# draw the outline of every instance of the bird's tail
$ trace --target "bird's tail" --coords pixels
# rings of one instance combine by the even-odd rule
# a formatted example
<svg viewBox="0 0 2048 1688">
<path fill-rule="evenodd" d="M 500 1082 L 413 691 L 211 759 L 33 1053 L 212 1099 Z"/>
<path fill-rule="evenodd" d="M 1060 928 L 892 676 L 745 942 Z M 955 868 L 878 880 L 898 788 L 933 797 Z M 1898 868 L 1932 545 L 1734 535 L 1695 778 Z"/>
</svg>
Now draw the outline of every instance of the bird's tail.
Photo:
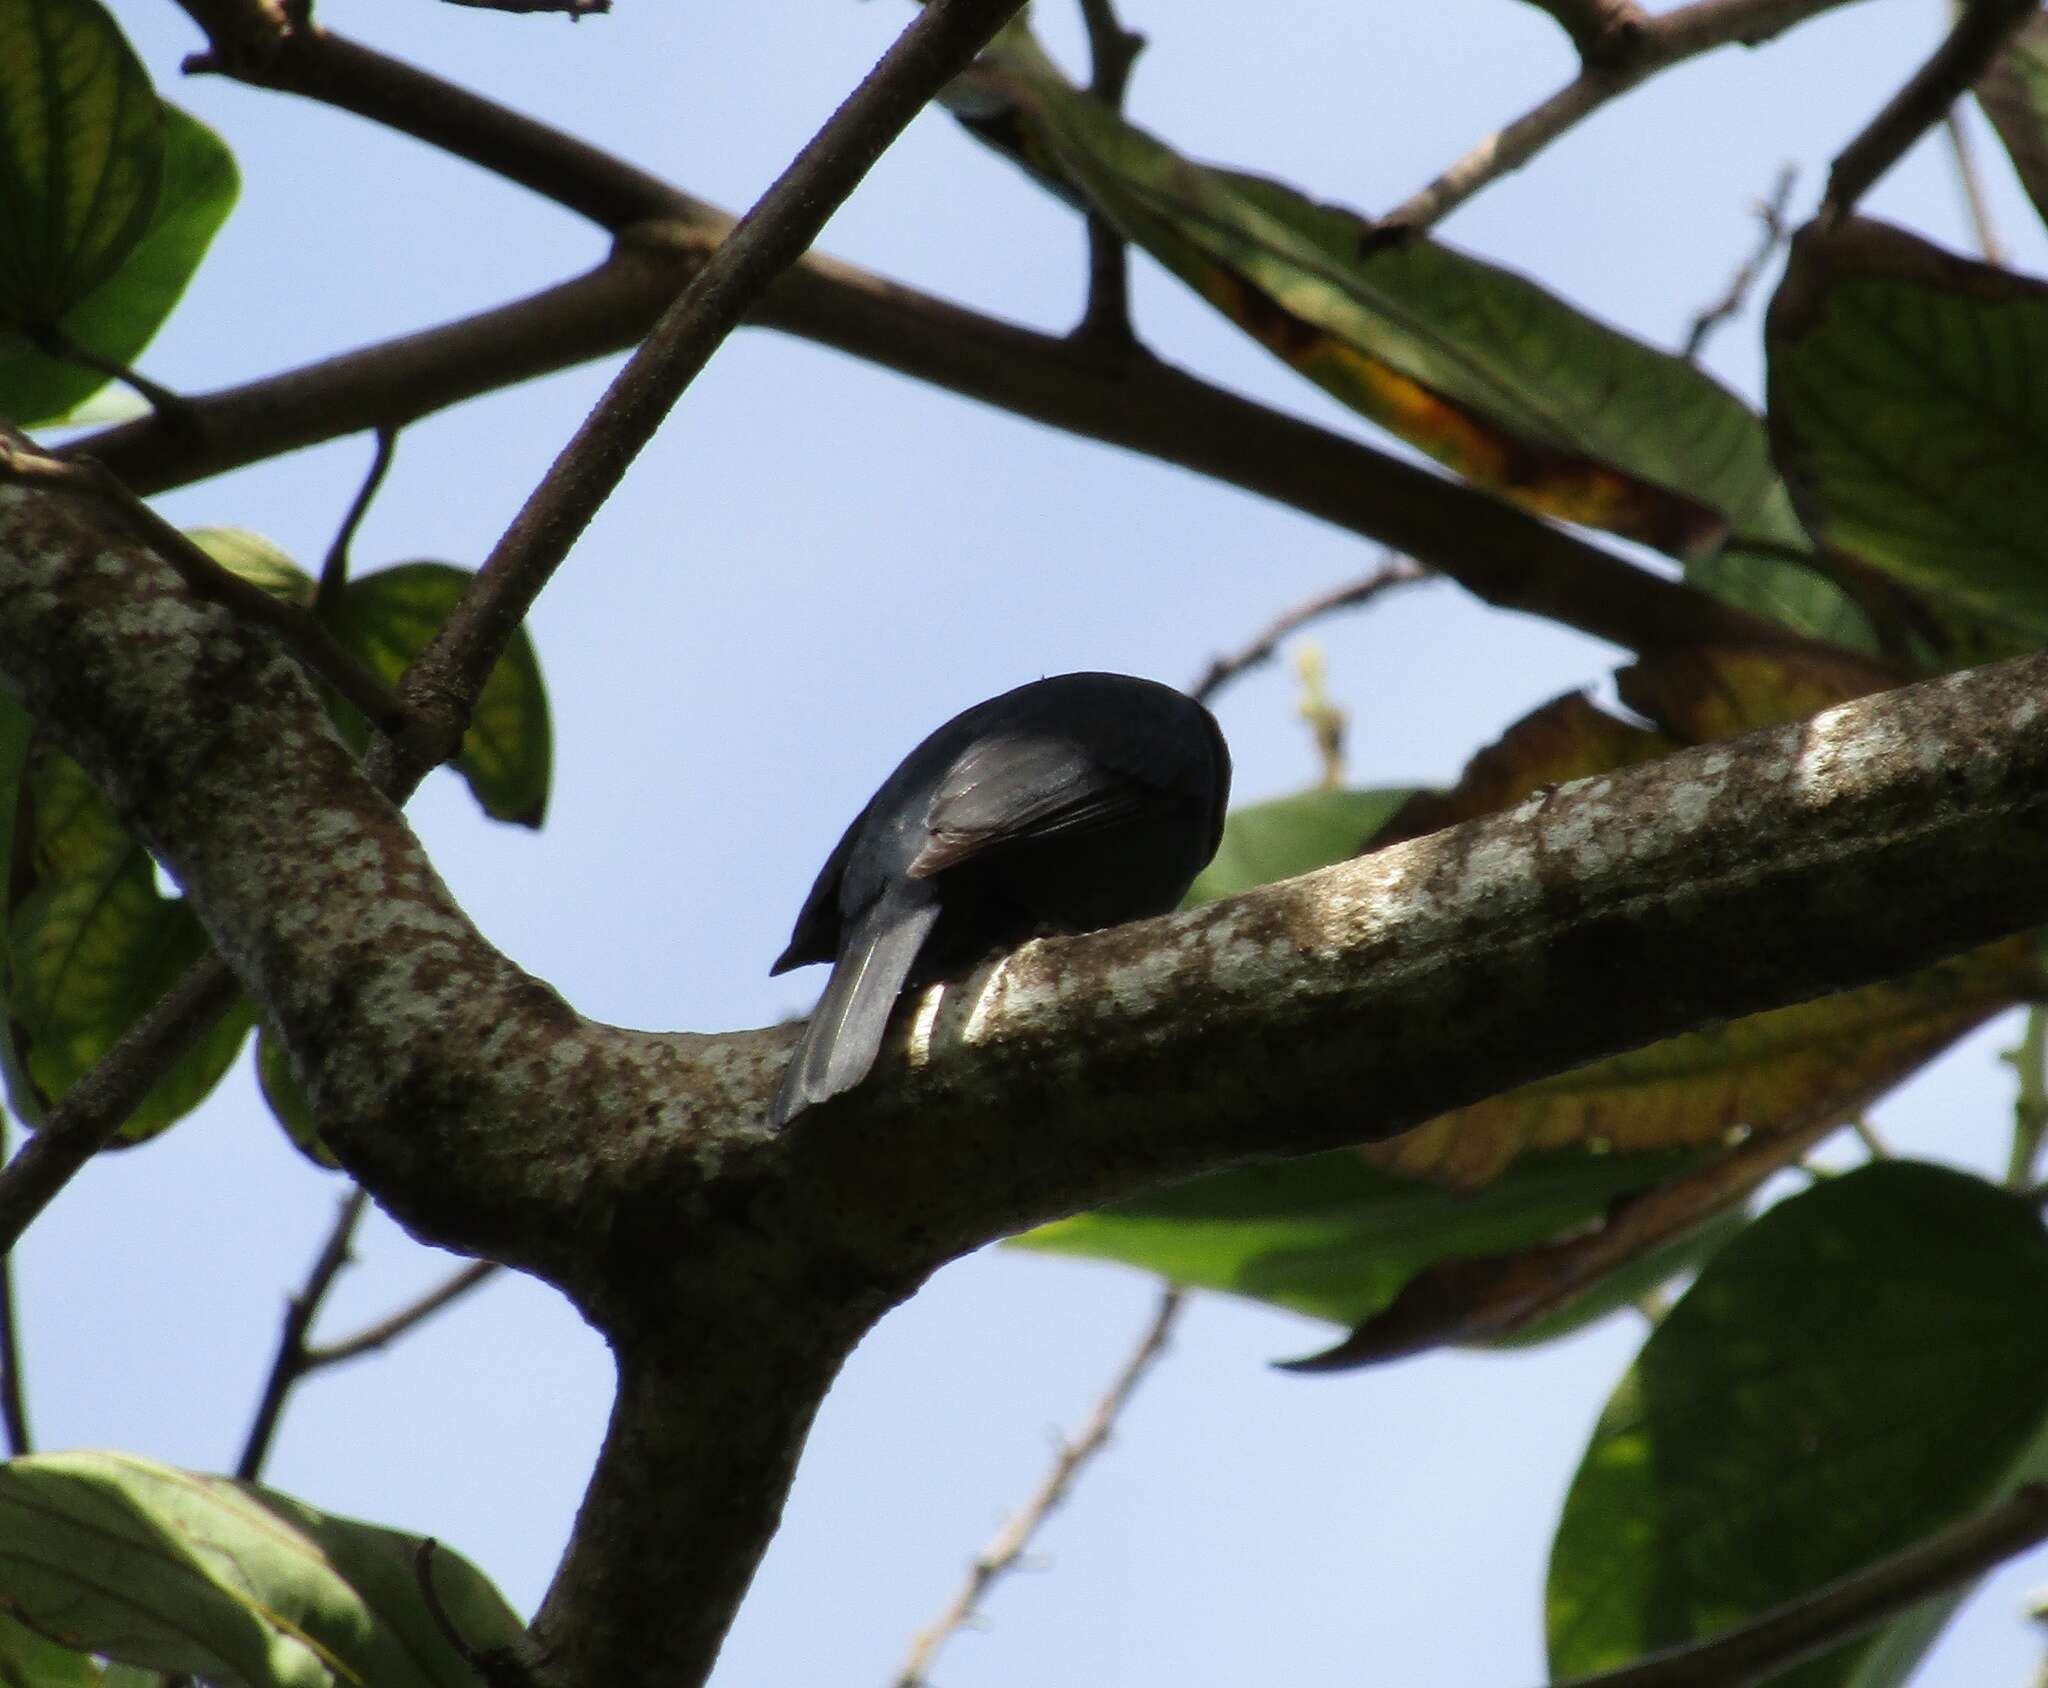
<svg viewBox="0 0 2048 1688">
<path fill-rule="evenodd" d="M 922 896 L 910 902 L 892 889 L 864 915 L 843 947 L 819 1002 L 797 1046 L 771 1107 L 771 1120 L 778 1128 L 804 1109 L 854 1087 L 868 1074 L 878 1053 L 891 1011 L 939 912 L 936 901 Z"/>
</svg>

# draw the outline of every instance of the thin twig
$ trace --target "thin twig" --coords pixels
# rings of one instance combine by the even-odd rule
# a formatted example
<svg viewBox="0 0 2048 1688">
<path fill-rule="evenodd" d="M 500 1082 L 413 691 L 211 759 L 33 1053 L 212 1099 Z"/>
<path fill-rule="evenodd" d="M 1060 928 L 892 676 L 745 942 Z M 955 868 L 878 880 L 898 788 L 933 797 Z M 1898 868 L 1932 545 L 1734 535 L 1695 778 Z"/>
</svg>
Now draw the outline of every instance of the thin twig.
<svg viewBox="0 0 2048 1688">
<path fill-rule="evenodd" d="M 1425 230 L 1489 184 L 1516 169 L 1592 113 L 1655 74 L 1709 50 L 1739 42 L 1753 46 L 1848 0 L 1700 0 L 1650 18 L 1631 36 L 1629 50 L 1598 64 L 1586 63 L 1574 80 L 1500 131 L 1481 142 L 1434 181 L 1380 219 L 1365 241 L 1376 244 Z"/>
<path fill-rule="evenodd" d="M 2038 0 L 1968 0 L 1950 33 L 1903 87 L 1835 159 L 1817 220 L 1826 228 L 1849 214 L 1866 191 L 1969 90 L 2020 26 L 2037 10 Z"/>
<path fill-rule="evenodd" d="M 1085 212 L 1089 259 L 1087 301 L 1075 334 L 1107 346 L 1128 349 L 1136 344 L 1130 317 L 1127 244 L 1119 230 L 1093 207 Z M 1114 111 L 1121 111 L 1134 63 L 1146 44 L 1143 35 L 1123 28 L 1110 0 L 1080 0 L 1091 54 L 1090 94 Z"/>
<path fill-rule="evenodd" d="M 20 1338 L 11 1253 L 0 1253 L 0 1420 L 3 1420 L 9 1457 L 18 1457 L 32 1451 L 21 1359 L 22 1347 Z M 0 1114 L 0 1153 L 4 1153 L 6 1131 L 4 1114 Z"/>
<path fill-rule="evenodd" d="M 0 1252 L 10 1252 L 26 1228 L 93 1155 L 103 1148 L 177 1058 L 224 1015 L 239 995 L 239 985 L 227 967 L 214 956 L 197 963 L 77 1081 L 0 1173 Z"/>
<path fill-rule="evenodd" d="M 1961 103 L 1951 104 L 1943 117 L 1950 144 L 1959 185 L 1982 257 L 1989 264 L 2003 268 L 2008 263 L 2008 254 L 1997 232 L 1974 149 L 1963 118 Z"/>
<path fill-rule="evenodd" d="M 238 1479 L 254 1482 L 268 1456 L 285 1402 L 292 1388 L 306 1372 L 307 1333 L 327 1292 L 350 1257 L 350 1244 L 367 1207 L 368 1193 L 358 1186 L 342 1201 L 334 1224 L 301 1289 L 288 1299 L 275 1355 L 235 1473 Z"/>
<path fill-rule="evenodd" d="M 1748 1688 L 1980 1575 L 2048 1538 L 2048 1484 L 2027 1484 L 2002 1506 L 1942 1531 L 1913 1546 L 1766 1613 L 1752 1623 L 1701 1642 L 1659 1653 L 1617 1670 L 1575 1680 L 1559 1688 Z"/>
<path fill-rule="evenodd" d="M 306 1374 L 382 1348 L 475 1289 L 501 1269 L 496 1262 L 476 1261 L 458 1270 L 433 1289 L 384 1318 L 372 1323 L 353 1335 L 330 1343 L 305 1347 L 302 1356 L 302 1369 Z"/>
<path fill-rule="evenodd" d="M 405 714 L 397 694 L 340 644 L 305 608 L 279 598 L 221 566 L 188 535 L 163 518 L 90 455 L 61 458 L 44 453 L 25 437 L 10 430 L 0 430 L 0 477 L 27 485 L 54 487 L 103 500 L 115 510 L 132 533 L 168 563 L 193 591 L 276 634 L 309 670 L 327 682 L 370 721 L 387 732 L 396 730 Z"/>
<path fill-rule="evenodd" d="M 386 476 L 393 460 L 397 430 L 384 425 L 375 430 L 372 461 L 324 559 L 315 598 L 316 611 L 331 604 L 346 584 L 350 550 L 355 536 Z"/>
<path fill-rule="evenodd" d="M 1211 703 L 1222 688 L 1249 670 L 1273 659 L 1282 640 L 1325 615 L 1366 604 L 1391 588 L 1430 579 L 1433 572 L 1408 557 L 1394 556 L 1364 578 L 1310 599 L 1286 611 L 1237 651 L 1214 658 L 1189 693 L 1203 703 Z"/>
<path fill-rule="evenodd" d="M 963 70 L 1015 10 L 1021 0 L 930 0 L 868 75 L 729 234 L 636 351 L 523 506 L 432 643 L 409 670 L 403 690 L 416 715 L 400 738 L 374 747 L 370 766 L 392 770 L 404 790 L 458 749 L 467 709 L 542 588 L 681 394 L 777 276 L 794 263 L 891 142 L 946 82 Z"/>
<path fill-rule="evenodd" d="M 1037 1531 L 1068 1494 L 1082 1469 L 1106 1444 L 1135 1389 L 1163 1353 L 1185 1301 L 1185 1292 L 1176 1287 L 1167 1287 L 1143 1336 L 1072 1441 L 1062 1442 L 1052 1466 L 1034 1494 L 977 1557 L 957 1594 L 937 1618 L 916 1636 L 891 1688 L 925 1688 L 933 1660 L 951 1635 L 970 1624 L 991 1586 L 1018 1565 Z"/>
<path fill-rule="evenodd" d="M 189 404 L 184 398 L 128 367 L 79 345 L 52 325 L 28 330 L 28 339 L 48 357 L 77 365 L 128 387 L 169 423 L 189 426 Z"/>
<path fill-rule="evenodd" d="M 1756 210 L 1764 232 L 1755 250 L 1734 273 L 1721 297 L 1696 314 L 1681 353 L 1684 362 L 1697 363 L 1712 333 L 1739 314 L 1757 280 L 1782 243 L 1789 239 L 1788 209 L 1797 179 L 1797 167 L 1789 163 L 1782 166 L 1769 200 L 1758 202 Z"/>
<path fill-rule="evenodd" d="M 1872 1160 L 1886 1160 L 1894 1158 L 1894 1152 L 1881 1135 L 1860 1111 L 1847 1122 Z"/>
</svg>

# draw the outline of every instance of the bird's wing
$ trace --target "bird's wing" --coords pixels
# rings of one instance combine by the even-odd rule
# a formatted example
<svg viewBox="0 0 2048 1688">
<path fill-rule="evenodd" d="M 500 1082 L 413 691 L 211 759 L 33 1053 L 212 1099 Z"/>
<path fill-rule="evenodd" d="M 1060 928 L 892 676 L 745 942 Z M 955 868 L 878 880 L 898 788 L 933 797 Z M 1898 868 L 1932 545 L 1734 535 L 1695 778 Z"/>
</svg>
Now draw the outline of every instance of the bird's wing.
<svg viewBox="0 0 2048 1688">
<path fill-rule="evenodd" d="M 858 832 L 866 816 L 865 808 L 848 826 L 821 869 L 797 917 L 789 944 L 769 970 L 771 977 L 806 964 L 835 960 L 843 927 L 839 901 L 843 875 Z"/>
<path fill-rule="evenodd" d="M 926 819 L 927 840 L 907 869 L 910 879 L 926 878 L 964 862 L 1019 844 L 1111 826 L 1137 815 L 1159 799 L 1152 787 L 1102 763 L 1060 737 L 1018 736 L 984 740 L 954 766 L 933 797 Z"/>
</svg>

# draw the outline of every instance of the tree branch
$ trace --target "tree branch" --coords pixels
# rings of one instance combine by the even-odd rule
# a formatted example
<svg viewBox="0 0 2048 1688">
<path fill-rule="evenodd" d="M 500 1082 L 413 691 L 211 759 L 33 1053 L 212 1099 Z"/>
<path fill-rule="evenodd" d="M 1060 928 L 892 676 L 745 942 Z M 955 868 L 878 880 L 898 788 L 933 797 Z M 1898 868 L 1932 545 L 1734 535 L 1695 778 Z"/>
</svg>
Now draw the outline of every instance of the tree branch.
<svg viewBox="0 0 2048 1688">
<path fill-rule="evenodd" d="M 1835 159 L 1817 219 L 1827 227 L 1851 213 L 1864 193 L 1971 87 L 2019 27 L 2038 9 L 2038 0 L 1968 0 L 1949 35 L 1910 80 Z"/>
<path fill-rule="evenodd" d="M 1700 642 L 1799 644 L 1797 635 L 1639 566 L 1493 498 L 1346 437 L 1250 401 L 1149 357 L 1126 358 L 990 318 L 830 259 L 811 256 L 782 277 L 759 307 L 754 320 L 1051 426 L 1189 468 L 1407 553 L 1497 607 L 1543 616 L 1638 652 Z M 179 434 L 149 419 L 117 426 L 63 449 L 95 455 L 138 492 L 161 490 L 368 427 L 395 426 L 468 398 L 629 345 L 703 257 L 709 232 L 659 245 L 627 245 L 594 272 L 531 298 L 458 322 L 190 401 L 198 427 Z"/>
<path fill-rule="evenodd" d="M 1147 1329 L 1072 1441 L 1061 1440 L 1050 1470 L 1020 1510 L 976 1558 L 960 1589 L 932 1624 L 918 1634 L 892 1688 L 928 1688 L 930 1667 L 947 1639 L 971 1622 L 991 1586 L 1017 1568 L 1038 1530 L 1065 1499 L 1085 1466 L 1106 1446 L 1123 1411 L 1139 1385 L 1165 1351 L 1185 1302 L 1185 1291 L 1175 1285 L 1164 1289 Z"/>
<path fill-rule="evenodd" d="M 106 1145 L 186 1047 L 209 1030 L 236 1001 L 240 987 L 233 973 L 215 957 L 198 962 L 142 1019 L 134 1023 L 70 1090 L 0 1172 L 0 1255 L 9 1254 L 27 1227 L 91 1157 Z"/>
<path fill-rule="evenodd" d="M 1074 333 L 1112 347 L 1130 349 L 1135 339 L 1129 313 L 1127 243 L 1114 225 L 1095 208 L 1084 211 L 1089 257 L 1088 290 L 1084 314 Z M 1125 29 L 1116 17 L 1112 0 L 1080 0 L 1091 56 L 1090 94 L 1116 112 L 1122 109 L 1131 71 L 1146 42 L 1142 35 Z"/>
<path fill-rule="evenodd" d="M 1738 267 L 1718 300 L 1697 312 L 1680 355 L 1687 363 L 1697 363 L 1711 335 L 1740 312 L 1757 280 L 1781 244 L 1789 240 L 1788 207 L 1797 178 L 1796 166 L 1787 164 L 1782 167 L 1769 200 L 1757 202 L 1756 210 L 1764 232 L 1753 253 Z"/>
<path fill-rule="evenodd" d="M 1590 65 L 1616 65 L 1625 62 L 1636 51 L 1639 38 L 1652 21 L 1635 0 L 1529 0 L 1552 16 L 1567 33 L 1583 61 Z"/>
<path fill-rule="evenodd" d="M 1593 112 L 1660 72 L 1710 50 L 1737 43 L 1753 47 L 1848 0 L 1697 0 L 1692 4 L 1640 20 L 1638 26 L 1610 37 L 1610 49 L 1597 59 L 1589 57 L 1573 81 L 1503 129 L 1478 144 L 1430 184 L 1381 218 L 1365 239 L 1377 243 L 1424 231 L 1492 182 L 1517 169 Z M 1565 21 L 1557 6 L 1544 6 Z"/>
<path fill-rule="evenodd" d="M 1248 670 L 1271 660 L 1281 640 L 1327 614 L 1366 604 L 1392 588 L 1429 579 L 1431 574 L 1410 559 L 1392 556 L 1369 576 L 1305 601 L 1283 613 L 1238 651 L 1214 658 L 1189 693 L 1204 704 L 1212 702 L 1222 688 Z"/>
<path fill-rule="evenodd" d="M 1022 0 L 930 0 L 875 67 L 724 239 L 634 353 L 518 513 L 435 638 L 408 671 L 403 689 L 411 716 L 402 734 L 373 748 L 370 767 L 393 766 L 413 781 L 457 751 L 470 706 L 543 586 L 680 396 L 774 279 L 805 252 L 831 215 L 930 97 L 968 65 Z"/>
<path fill-rule="evenodd" d="M 1592 1677 L 1575 1679 L 1559 1688 L 1748 1688 L 1979 1576 L 2048 1538 L 2048 1485 L 2026 1484 L 2006 1503 L 1774 1610 L 1741 1628 Z"/>
<path fill-rule="evenodd" d="M 465 1266 L 420 1297 L 352 1335 L 333 1343 L 307 1347 L 302 1355 L 304 1373 L 351 1360 L 390 1344 L 481 1285 L 501 1270 L 494 1261 L 477 1261 Z"/>
<path fill-rule="evenodd" d="M 286 1399 L 294 1385 L 308 1372 L 306 1336 L 330 1287 L 349 1260 L 353 1236 L 368 1206 L 368 1193 L 358 1185 L 342 1201 L 334 1223 L 301 1289 L 288 1298 L 276 1351 L 234 1475 L 242 1481 L 256 1481 L 268 1456 Z"/>
<path fill-rule="evenodd" d="M 327 552 L 318 580 L 316 606 L 324 607 L 336 599 L 347 583 L 350 550 L 355 536 L 389 470 L 395 453 L 396 431 L 388 426 L 374 430 L 372 460 Z"/>
<path fill-rule="evenodd" d="M 11 1252 L 0 1252 L 0 1422 L 4 1427 L 8 1456 L 14 1457 L 30 1453 L 33 1447 L 28 1420 L 22 1366 L 22 1353 Z M 5 1148 L 5 1117 L 0 1114 L 0 1150 Z"/>
<path fill-rule="evenodd" d="M 382 1203 L 419 1236 L 521 1266 L 562 1287 L 614 1344 L 622 1375 L 610 1436 L 538 1633 L 561 1677 L 580 1688 L 653 1688 L 700 1675 L 772 1531 L 805 1429 L 841 1361 L 871 1322 L 945 1260 L 1002 1234 L 1209 1169 L 1382 1138 L 1482 1096 L 1695 1026 L 1890 977 L 2005 933 L 2048 923 L 2048 655 L 1860 699 L 1814 719 L 1555 790 L 1498 815 L 1187 914 L 1024 948 L 924 997 L 902 1020 L 872 1080 L 778 1136 L 764 1122 L 792 1030 L 661 1037 L 587 1022 L 483 941 L 330 727 L 304 674 L 255 631 L 201 598 L 95 502 L 0 485 L 0 674 L 177 879 L 228 961 L 290 1045 L 327 1142 Z M 150 661 L 134 661 L 135 627 L 151 629 Z"/>
<path fill-rule="evenodd" d="M 317 99 L 448 151 L 584 216 L 613 233 L 650 220 L 690 220 L 705 208 L 667 183 L 565 133 L 309 22 L 293 25 L 266 0 L 178 0 L 209 37 L 210 51 L 186 59 L 188 73 L 218 73 L 248 84 Z"/>
</svg>

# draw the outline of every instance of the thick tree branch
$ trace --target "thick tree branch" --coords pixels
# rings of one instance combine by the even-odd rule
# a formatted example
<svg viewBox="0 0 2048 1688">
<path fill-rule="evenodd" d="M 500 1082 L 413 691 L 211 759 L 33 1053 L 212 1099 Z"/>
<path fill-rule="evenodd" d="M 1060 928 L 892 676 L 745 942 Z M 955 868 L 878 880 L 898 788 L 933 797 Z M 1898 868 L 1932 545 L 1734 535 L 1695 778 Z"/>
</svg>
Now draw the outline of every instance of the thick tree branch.
<svg viewBox="0 0 2048 1688">
<path fill-rule="evenodd" d="M 544 585 L 681 395 L 775 278 L 802 256 L 832 214 L 927 101 L 966 66 L 1017 8 L 1021 0 L 930 0 L 870 72 L 719 244 L 639 346 L 527 500 L 436 637 L 407 672 L 403 690 L 411 715 L 402 733 L 374 747 L 370 767 L 393 766 L 415 779 L 455 753 L 475 697 Z"/>
<path fill-rule="evenodd" d="M 1851 213 L 1864 193 L 1969 90 L 2017 29 L 2038 10 L 2039 0 L 1968 0 L 1952 30 L 1923 66 L 1835 159 L 1817 220 L 1830 226 Z"/>
<path fill-rule="evenodd" d="M 617 1688 L 688 1680 L 703 1668 L 767 1538 L 816 1402 L 860 1332 L 940 1263 L 997 1235 L 1207 1169 L 1378 1138 L 1515 1084 L 1697 1025 L 1892 976 L 2000 934 L 2048 923 L 2048 655 L 1865 698 L 1805 722 L 1557 790 L 1505 813 L 1182 916 L 1027 947 L 920 1001 L 871 1082 L 777 1137 L 763 1121 L 791 1031 L 662 1037 L 590 1023 L 488 946 L 454 905 L 403 822 L 334 736 L 302 671 L 261 632 L 201 598 L 94 502 L 0 486 L 0 673 L 178 879 L 228 961 L 290 1044 L 328 1142 L 385 1206 L 429 1240 L 522 1265 L 564 1288 L 613 1342 L 622 1372 L 613 1428 L 539 1633 L 567 1682 Z"/>
<path fill-rule="evenodd" d="M 815 255 L 782 276 L 755 314 L 758 321 L 1051 426 L 1177 464 L 1307 513 L 1416 557 L 1495 606 L 1550 618 L 1638 652 L 1673 644 L 1798 642 L 1786 630 L 1642 568 L 1498 500 L 1348 438 L 1237 396 L 1151 357 L 1123 355 L 1006 323 Z M 491 312 L 191 401 L 195 426 L 180 433 L 149 419 L 107 430 L 64 449 L 97 456 L 139 492 L 162 490 L 343 434 L 403 423 L 470 397 L 630 345 L 716 242 L 715 230 L 626 245 L 591 274 Z"/>
<path fill-rule="evenodd" d="M 1737 43 L 1753 47 L 1847 0 L 1697 0 L 1668 12 L 1631 21 L 1601 37 L 1603 52 L 1586 57 L 1579 74 L 1567 85 L 1503 129 L 1479 143 L 1431 183 L 1381 218 L 1367 239 L 1378 241 L 1424 231 L 1493 181 L 1520 168 L 1544 148 L 1606 104 L 1660 72 L 1710 50 Z M 1543 4 L 1571 28 L 1570 17 L 1598 9 L 1579 0 L 1568 6 Z"/>
</svg>

